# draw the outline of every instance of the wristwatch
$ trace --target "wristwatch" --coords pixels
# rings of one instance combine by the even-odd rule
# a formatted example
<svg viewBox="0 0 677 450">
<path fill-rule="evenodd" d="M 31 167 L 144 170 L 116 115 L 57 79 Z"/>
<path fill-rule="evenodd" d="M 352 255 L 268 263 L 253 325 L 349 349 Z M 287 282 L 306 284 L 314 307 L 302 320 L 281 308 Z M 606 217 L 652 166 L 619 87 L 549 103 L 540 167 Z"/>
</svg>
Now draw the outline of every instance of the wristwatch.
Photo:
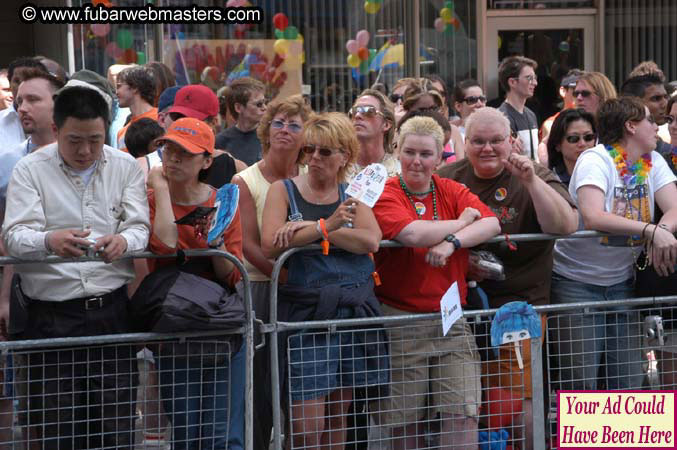
<svg viewBox="0 0 677 450">
<path fill-rule="evenodd" d="M 456 238 L 457 237 L 453 234 L 449 234 L 445 236 L 444 240 L 448 242 L 453 244 L 455 248 L 455 250 L 462 248 L 462 246 L 460 240 Z"/>
</svg>

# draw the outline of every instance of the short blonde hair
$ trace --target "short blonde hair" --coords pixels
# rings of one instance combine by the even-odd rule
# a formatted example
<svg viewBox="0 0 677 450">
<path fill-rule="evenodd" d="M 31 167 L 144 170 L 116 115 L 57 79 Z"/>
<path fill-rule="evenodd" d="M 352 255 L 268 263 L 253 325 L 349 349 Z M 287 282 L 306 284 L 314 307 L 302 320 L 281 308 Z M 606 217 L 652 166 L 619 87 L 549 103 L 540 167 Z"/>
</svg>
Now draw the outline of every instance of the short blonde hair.
<svg viewBox="0 0 677 450">
<path fill-rule="evenodd" d="M 511 128 L 509 120 L 502 112 L 497 109 L 490 107 L 483 107 L 478 109 L 468 116 L 465 127 L 466 131 L 466 140 L 470 140 L 473 135 L 473 130 L 477 124 L 496 123 L 503 126 L 507 137 L 511 132 Z"/>
<path fill-rule="evenodd" d="M 444 132 L 438 123 L 432 117 L 416 116 L 405 121 L 401 126 L 399 130 L 398 143 L 398 149 L 402 150 L 405 139 L 410 135 L 425 136 L 429 136 L 433 138 L 435 142 L 438 156 L 442 154 L 444 146 Z"/>
<path fill-rule="evenodd" d="M 605 75 L 599 72 L 584 72 L 579 78 L 577 82 L 585 81 L 599 98 L 599 103 L 600 105 L 607 100 L 617 98 L 617 92 L 613 84 Z"/>
<path fill-rule="evenodd" d="M 297 94 L 280 100 L 276 100 L 269 105 L 261 120 L 257 129 L 257 136 L 261 144 L 262 150 L 262 154 L 266 155 L 270 147 L 270 123 L 277 114 L 281 113 L 288 117 L 299 115 L 305 123 L 312 113 L 312 109 L 307 104 L 302 96 Z"/>
<path fill-rule="evenodd" d="M 442 93 L 437 90 L 431 80 L 424 78 L 420 78 L 408 86 L 404 94 L 403 105 L 404 110 L 409 111 L 413 106 L 416 103 L 423 97 L 427 95 L 430 95 L 439 109 L 444 105 L 444 98 Z"/>
<path fill-rule="evenodd" d="M 391 90 L 391 93 L 404 86 L 408 87 L 413 84 L 417 82 L 416 78 L 406 77 L 398 80 L 395 84 Z"/>
<path fill-rule="evenodd" d="M 340 168 L 337 175 L 339 183 L 345 181 L 345 175 L 348 168 L 356 160 L 360 147 L 354 127 L 351 120 L 344 113 L 336 112 L 327 112 L 319 114 L 313 114 L 305 124 L 303 134 L 303 140 L 304 144 L 313 144 L 335 149 L 339 149 L 348 155 L 348 160 L 345 166 Z"/>
</svg>

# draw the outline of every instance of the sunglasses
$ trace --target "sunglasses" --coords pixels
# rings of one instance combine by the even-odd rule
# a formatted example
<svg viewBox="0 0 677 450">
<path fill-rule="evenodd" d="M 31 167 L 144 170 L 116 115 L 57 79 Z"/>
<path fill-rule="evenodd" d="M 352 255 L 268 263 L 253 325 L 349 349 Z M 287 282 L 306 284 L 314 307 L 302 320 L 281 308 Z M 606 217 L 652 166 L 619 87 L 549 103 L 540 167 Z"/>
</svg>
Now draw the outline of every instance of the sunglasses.
<svg viewBox="0 0 677 450">
<path fill-rule="evenodd" d="M 666 124 L 671 124 L 676 120 L 674 116 L 669 115 L 665 115 L 664 118 Z"/>
<path fill-rule="evenodd" d="M 593 93 L 591 91 L 587 90 L 574 90 L 573 94 L 574 98 L 577 98 L 579 96 L 586 98 L 590 97 Z"/>
<path fill-rule="evenodd" d="M 390 94 L 389 98 L 391 101 L 392 102 L 396 104 L 403 100 L 403 95 L 392 93 L 394 94 Z"/>
<path fill-rule="evenodd" d="M 357 115 L 358 113 L 361 114 L 367 118 L 371 118 L 377 115 L 383 115 L 383 113 L 374 106 L 370 105 L 366 105 L 364 106 L 353 106 L 349 111 L 349 116 L 351 119 Z"/>
<path fill-rule="evenodd" d="M 586 142 L 592 142 L 596 139 L 596 135 L 593 133 L 588 133 L 590 134 L 580 135 L 571 135 L 565 136 L 566 141 L 571 144 L 575 144 L 577 143 L 582 139 Z"/>
<path fill-rule="evenodd" d="M 333 149 L 312 145 L 306 145 L 301 148 L 301 151 L 306 155 L 313 155 L 317 151 L 321 157 L 329 157 L 336 153 L 343 151 L 339 149 Z"/>
<path fill-rule="evenodd" d="M 286 126 L 289 132 L 296 134 L 300 133 L 302 130 L 302 125 L 294 122 L 287 123 L 283 121 L 279 120 L 271 120 L 270 124 L 272 128 L 280 130 Z"/>
<path fill-rule="evenodd" d="M 482 103 L 486 103 L 487 99 L 485 96 L 469 96 L 465 98 L 461 101 L 466 103 L 469 105 L 473 105 L 477 103 L 478 101 Z"/>
</svg>

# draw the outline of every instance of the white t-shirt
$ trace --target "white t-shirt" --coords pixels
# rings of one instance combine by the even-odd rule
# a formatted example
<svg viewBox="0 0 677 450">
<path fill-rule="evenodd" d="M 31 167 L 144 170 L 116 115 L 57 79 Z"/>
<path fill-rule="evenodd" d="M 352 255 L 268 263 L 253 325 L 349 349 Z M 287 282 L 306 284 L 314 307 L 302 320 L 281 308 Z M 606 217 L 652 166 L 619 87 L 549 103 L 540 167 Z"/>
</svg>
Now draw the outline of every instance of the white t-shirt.
<svg viewBox="0 0 677 450">
<path fill-rule="evenodd" d="M 661 155 L 654 151 L 651 153 L 652 161 L 652 168 L 646 183 L 632 188 L 624 186 L 613 161 L 604 146 L 600 144 L 582 153 L 579 157 L 573 172 L 569 186 L 570 195 L 578 204 L 577 191 L 580 187 L 591 185 L 600 188 L 605 194 L 605 211 L 644 222 L 650 222 L 654 215 L 654 193 L 666 185 L 677 180 Z M 554 272 L 574 280 L 596 285 L 608 286 L 622 282 L 633 277 L 633 249 L 630 245 L 631 237 L 597 238 L 594 247 L 588 239 L 577 244 L 578 240 L 558 241 L 555 248 L 558 254 L 555 259 Z M 641 251 L 640 243 L 635 240 L 635 254 Z"/>
</svg>

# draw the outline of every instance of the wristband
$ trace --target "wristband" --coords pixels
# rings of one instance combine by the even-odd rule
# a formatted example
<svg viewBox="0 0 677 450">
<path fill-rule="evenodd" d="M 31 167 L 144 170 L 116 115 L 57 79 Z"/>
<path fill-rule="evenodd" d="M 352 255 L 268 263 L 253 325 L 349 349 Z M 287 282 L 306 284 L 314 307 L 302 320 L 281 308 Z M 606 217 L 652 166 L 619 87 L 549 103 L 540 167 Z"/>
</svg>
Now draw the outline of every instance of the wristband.
<svg viewBox="0 0 677 450">
<path fill-rule="evenodd" d="M 323 255 L 328 255 L 329 253 L 329 235 L 325 224 L 325 220 L 323 219 L 319 219 L 318 222 L 322 236 L 323 240 L 321 244 L 322 246 L 322 251 Z"/>
</svg>

